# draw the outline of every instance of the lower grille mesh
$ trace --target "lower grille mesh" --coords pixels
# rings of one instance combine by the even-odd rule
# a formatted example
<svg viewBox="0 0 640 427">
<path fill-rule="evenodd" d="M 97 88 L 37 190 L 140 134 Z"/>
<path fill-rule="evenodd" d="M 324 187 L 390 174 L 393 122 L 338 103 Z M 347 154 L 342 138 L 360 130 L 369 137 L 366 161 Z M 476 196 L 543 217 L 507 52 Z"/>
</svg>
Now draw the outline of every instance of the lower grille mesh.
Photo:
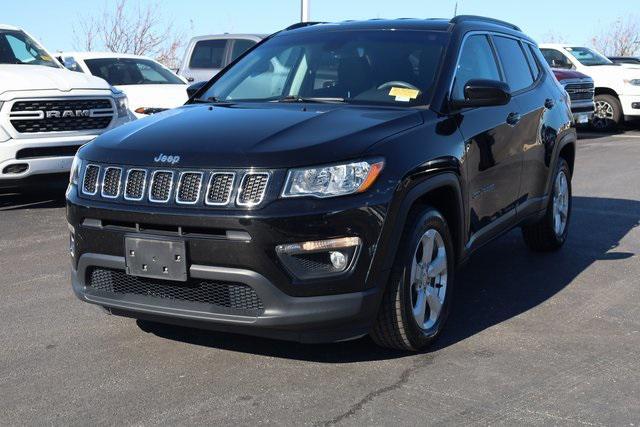
<svg viewBox="0 0 640 427">
<path fill-rule="evenodd" d="M 106 292 L 121 295 L 130 294 L 146 296 L 152 298 L 174 300 L 208 304 L 230 309 L 248 311 L 256 313 L 264 309 L 263 304 L 254 289 L 244 284 L 224 282 L 218 282 L 196 279 L 190 279 L 186 282 L 175 282 L 144 278 L 127 275 L 124 271 L 104 268 L 93 268 L 87 272 L 87 287 Z"/>
</svg>

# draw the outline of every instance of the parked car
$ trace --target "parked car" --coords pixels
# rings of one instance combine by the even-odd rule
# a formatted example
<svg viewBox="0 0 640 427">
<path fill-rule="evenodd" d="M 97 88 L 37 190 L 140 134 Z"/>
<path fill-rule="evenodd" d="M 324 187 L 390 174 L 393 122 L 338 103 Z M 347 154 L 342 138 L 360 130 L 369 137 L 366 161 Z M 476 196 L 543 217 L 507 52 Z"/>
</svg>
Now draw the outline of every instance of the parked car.
<svg viewBox="0 0 640 427">
<path fill-rule="evenodd" d="M 636 57 L 608 57 L 608 59 L 617 64 L 625 65 L 625 64 L 629 65 L 640 66 L 640 58 Z"/>
<path fill-rule="evenodd" d="M 96 139 L 78 152 L 67 196 L 67 218 L 71 229 L 72 287 L 79 299 L 102 306 L 114 314 L 155 321 L 309 342 L 341 341 L 370 334 L 379 345 L 406 350 L 421 350 L 440 335 L 452 305 L 457 267 L 482 245 L 515 227 L 522 227 L 524 240 L 532 250 L 553 251 L 561 247 L 567 238 L 571 213 L 571 185 L 576 137 L 567 94 L 557 82 L 533 41 L 513 25 L 488 18 L 459 16 L 450 21 L 413 19 L 356 21 L 333 24 L 296 25 L 274 35 L 206 84 L 186 106 L 128 125 Z M 273 67 L 275 58 L 287 71 Z"/>
<path fill-rule="evenodd" d="M 596 110 L 591 124 L 596 130 L 607 131 L 615 129 L 624 122 L 625 118 L 632 119 L 640 117 L 640 67 L 636 68 L 625 67 L 615 64 L 603 55 L 590 48 L 572 45 L 558 44 L 541 44 L 540 48 L 545 58 L 551 67 L 578 71 L 588 75 L 593 78 L 595 85 L 595 98 Z"/>
<path fill-rule="evenodd" d="M 124 92 L 128 97 L 131 109 L 138 118 L 144 117 L 150 112 L 178 107 L 184 104 L 187 100 L 187 82 L 157 61 L 144 56 L 106 52 L 68 52 L 60 54 L 61 62 L 70 70 L 94 75 L 103 79 L 113 86 Z"/>
<path fill-rule="evenodd" d="M 220 70 L 229 64 L 247 50 L 263 39 L 266 35 L 238 34 L 224 34 L 220 35 L 212 35 L 200 36 L 192 38 L 187 46 L 182 64 L 177 73 L 182 76 L 189 82 L 194 82 L 207 81 L 217 74 Z"/>
<path fill-rule="evenodd" d="M 595 109 L 595 104 L 594 100 L 595 92 L 595 86 L 592 78 L 582 73 L 572 70 L 552 69 L 554 75 L 559 82 L 570 96 L 571 104 L 571 110 L 576 124 L 587 124 L 592 120 Z"/>
<path fill-rule="evenodd" d="M 49 182 L 51 174 L 61 173 L 68 174 L 73 158 L 79 146 L 105 132 L 133 119 L 129 112 L 126 95 L 101 79 L 91 76 L 69 72 L 34 39 L 21 29 L 6 25 L 0 25 L 0 188 L 23 188 L 31 184 L 40 184 L 44 175 Z"/>
</svg>

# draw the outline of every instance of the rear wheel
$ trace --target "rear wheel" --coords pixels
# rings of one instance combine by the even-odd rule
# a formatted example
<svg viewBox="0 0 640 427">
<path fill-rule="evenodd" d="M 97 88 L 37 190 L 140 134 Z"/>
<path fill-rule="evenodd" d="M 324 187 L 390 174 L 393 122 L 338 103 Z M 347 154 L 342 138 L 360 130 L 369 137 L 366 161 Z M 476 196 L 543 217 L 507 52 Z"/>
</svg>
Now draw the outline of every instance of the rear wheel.
<svg viewBox="0 0 640 427">
<path fill-rule="evenodd" d="M 522 227 L 523 236 L 526 244 L 533 250 L 538 251 L 551 251 L 559 249 L 565 243 L 568 233 L 568 229 L 571 212 L 571 176 L 569 166 L 565 159 L 560 157 L 555 175 L 550 202 L 545 215 L 541 220 L 536 223 Z"/>
<path fill-rule="evenodd" d="M 395 264 L 371 335 L 375 342 L 381 346 L 404 350 L 417 351 L 426 347 L 438 337 L 442 330 L 449 313 L 454 286 L 455 266 L 452 240 L 446 221 L 438 211 L 431 208 L 427 208 L 411 215 L 402 237 Z"/>
<path fill-rule="evenodd" d="M 595 112 L 591 123 L 592 129 L 603 132 L 616 130 L 622 123 L 623 119 L 622 108 L 620 102 L 615 96 L 604 94 L 595 96 Z"/>
</svg>

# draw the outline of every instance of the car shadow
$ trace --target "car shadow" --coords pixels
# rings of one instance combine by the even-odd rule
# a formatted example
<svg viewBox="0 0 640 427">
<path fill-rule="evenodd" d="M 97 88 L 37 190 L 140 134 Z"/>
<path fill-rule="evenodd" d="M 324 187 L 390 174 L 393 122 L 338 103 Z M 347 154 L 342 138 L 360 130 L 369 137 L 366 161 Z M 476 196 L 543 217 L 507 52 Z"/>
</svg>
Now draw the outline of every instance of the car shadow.
<svg viewBox="0 0 640 427">
<path fill-rule="evenodd" d="M 65 206 L 65 185 L 51 185 L 38 190 L 32 190 L 23 192 L 8 190 L 0 190 L 0 211 L 5 211 L 27 209 L 60 208 Z"/>
<path fill-rule="evenodd" d="M 517 229 L 478 250 L 458 274 L 456 298 L 447 326 L 441 337 L 427 352 L 433 352 L 450 346 L 493 326 L 519 315 L 545 302 L 571 283 L 575 278 L 596 261 L 609 261 L 629 258 L 636 254 L 617 251 L 619 241 L 640 223 L 640 201 L 585 197 L 574 197 L 569 240 L 559 252 L 543 254 L 528 251 Z M 138 325 L 145 331 L 167 339 L 208 347 L 267 356 L 326 363 L 345 363 L 406 357 L 409 353 L 378 348 L 368 337 L 348 342 L 312 345 L 287 342 L 138 321 Z"/>
</svg>

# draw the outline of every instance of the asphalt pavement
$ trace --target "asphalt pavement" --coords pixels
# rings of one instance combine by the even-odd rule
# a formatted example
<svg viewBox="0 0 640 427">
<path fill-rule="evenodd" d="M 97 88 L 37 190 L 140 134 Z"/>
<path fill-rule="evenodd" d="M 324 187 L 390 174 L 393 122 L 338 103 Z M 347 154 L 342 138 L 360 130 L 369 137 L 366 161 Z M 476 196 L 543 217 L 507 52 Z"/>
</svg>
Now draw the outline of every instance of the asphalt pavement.
<svg viewBox="0 0 640 427">
<path fill-rule="evenodd" d="M 458 276 L 458 293 L 446 332 L 430 351 L 416 355 L 378 349 L 368 338 L 330 345 L 308 345 L 173 327 L 162 327 L 106 315 L 99 308 L 77 301 L 70 288 L 67 251 L 68 236 L 62 190 L 36 195 L 0 194 L 0 425 L 178 424 L 377 425 L 456 424 L 505 425 L 523 424 L 639 426 L 640 422 L 640 209 L 640 131 L 614 135 L 583 135 L 579 143 L 574 180 L 574 207 L 569 240 L 560 253 L 540 255 L 527 250 L 517 229 L 480 250 Z"/>
</svg>

